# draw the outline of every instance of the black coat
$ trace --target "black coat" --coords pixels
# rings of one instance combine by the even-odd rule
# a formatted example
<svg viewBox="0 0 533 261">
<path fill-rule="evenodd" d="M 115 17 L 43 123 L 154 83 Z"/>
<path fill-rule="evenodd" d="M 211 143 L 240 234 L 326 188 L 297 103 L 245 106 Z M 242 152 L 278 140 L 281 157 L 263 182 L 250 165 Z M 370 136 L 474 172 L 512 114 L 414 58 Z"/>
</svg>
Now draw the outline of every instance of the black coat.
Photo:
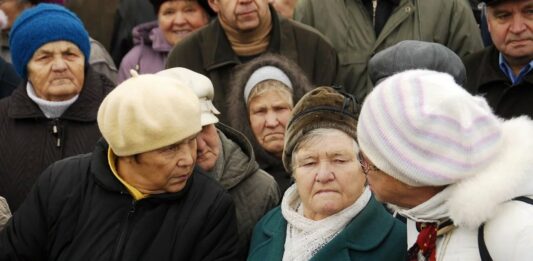
<svg viewBox="0 0 533 261">
<path fill-rule="evenodd" d="M 465 57 L 464 61 L 467 72 L 467 78 L 466 89 L 473 94 L 484 96 L 497 116 L 507 119 L 523 115 L 527 115 L 533 119 L 533 70 L 528 73 L 520 84 L 513 86 L 511 81 L 502 71 L 499 66 L 499 52 L 495 47 L 491 46 L 481 51 Z"/>
<path fill-rule="evenodd" d="M 5 197 L 12 210 L 17 210 L 41 172 L 52 163 L 63 158 L 92 151 L 97 141 L 101 136 L 96 120 L 97 112 L 100 104 L 104 98 L 113 88 L 114 84 L 104 76 L 96 73 L 89 68 L 86 72 L 84 85 L 78 99 L 66 110 L 62 116 L 56 119 L 47 119 L 37 105 L 28 97 L 26 89 L 26 81 L 22 84 L 7 98 L 0 100 L 0 195 Z"/>
<path fill-rule="evenodd" d="M 230 195 L 212 179 L 199 173 L 194 173 L 180 192 L 153 195 L 135 202 L 124 186 L 112 173 L 107 160 L 108 144 L 102 139 L 98 143 L 93 153 L 76 156 L 54 163 L 41 176 L 27 199 L 0 233 L 0 260 L 92 260 L 223 260 L 234 260 L 237 238 L 237 231 L 234 206 Z"/>
<path fill-rule="evenodd" d="M 12 65 L 12 64 L 8 63 L 2 58 L 0 56 L 0 99 L 7 97 L 13 92 L 16 87 L 20 84 L 21 80 L 20 76 L 18 75 Z"/>
</svg>

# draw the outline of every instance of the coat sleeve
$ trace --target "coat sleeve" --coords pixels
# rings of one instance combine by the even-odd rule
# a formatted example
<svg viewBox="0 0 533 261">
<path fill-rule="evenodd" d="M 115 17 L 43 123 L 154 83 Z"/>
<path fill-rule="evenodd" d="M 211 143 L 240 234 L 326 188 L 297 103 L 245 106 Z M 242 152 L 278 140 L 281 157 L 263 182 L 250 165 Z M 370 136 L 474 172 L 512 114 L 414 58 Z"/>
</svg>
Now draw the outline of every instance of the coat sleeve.
<svg viewBox="0 0 533 261">
<path fill-rule="evenodd" d="M 462 57 L 473 53 L 483 49 L 483 44 L 480 31 L 472 12 L 468 4 L 461 0 L 455 0 L 453 1 L 452 15 L 449 22 L 449 37 L 446 46 Z"/>
<path fill-rule="evenodd" d="M 9 221 L 5 229 L 0 232 L 0 260 L 46 260 L 45 251 L 48 233 L 46 212 L 51 184 L 51 173 L 53 167 L 49 167 L 40 177 L 25 200 Z"/>
<path fill-rule="evenodd" d="M 238 252 L 237 244 L 238 242 L 238 235 L 235 208 L 233 201 L 230 195 L 224 192 L 220 194 L 217 201 L 213 205 L 212 210 L 209 216 L 210 217 L 209 222 L 205 224 L 202 240 L 195 245 L 196 249 L 191 260 L 204 260 L 231 261 L 236 260 Z"/>
</svg>

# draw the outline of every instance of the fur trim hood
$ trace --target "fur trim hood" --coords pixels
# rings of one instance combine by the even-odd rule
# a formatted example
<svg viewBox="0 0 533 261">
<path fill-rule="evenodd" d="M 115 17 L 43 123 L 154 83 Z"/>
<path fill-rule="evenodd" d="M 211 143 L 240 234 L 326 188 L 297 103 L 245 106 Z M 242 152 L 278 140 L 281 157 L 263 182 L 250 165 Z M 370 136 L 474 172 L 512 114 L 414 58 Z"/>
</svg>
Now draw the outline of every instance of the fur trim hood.
<svg viewBox="0 0 533 261">
<path fill-rule="evenodd" d="M 253 72 L 264 66 L 270 65 L 278 68 L 285 72 L 291 81 L 293 94 L 293 103 L 296 104 L 303 95 L 312 89 L 312 86 L 299 66 L 292 61 L 280 55 L 267 53 L 245 64 L 235 67 L 235 73 L 232 79 L 231 86 L 237 86 L 230 91 L 228 98 L 228 111 L 231 116 L 229 120 L 230 126 L 243 133 L 251 143 L 256 155 L 256 159 L 262 168 L 266 170 L 267 166 L 278 165 L 283 169 L 281 160 L 266 152 L 259 144 L 252 132 L 250 125 L 248 114 L 248 109 L 244 100 L 244 87 Z"/>
<path fill-rule="evenodd" d="M 448 207 L 449 214 L 455 225 L 472 229 L 475 229 L 495 215 L 501 204 L 514 198 L 520 196 L 533 195 L 533 122 L 527 117 L 523 116 L 518 118 L 513 119 L 503 122 L 502 127 L 503 141 L 501 150 L 498 156 L 483 170 L 478 174 L 454 184 L 449 187 L 451 191 L 450 196 L 446 203 Z"/>
</svg>

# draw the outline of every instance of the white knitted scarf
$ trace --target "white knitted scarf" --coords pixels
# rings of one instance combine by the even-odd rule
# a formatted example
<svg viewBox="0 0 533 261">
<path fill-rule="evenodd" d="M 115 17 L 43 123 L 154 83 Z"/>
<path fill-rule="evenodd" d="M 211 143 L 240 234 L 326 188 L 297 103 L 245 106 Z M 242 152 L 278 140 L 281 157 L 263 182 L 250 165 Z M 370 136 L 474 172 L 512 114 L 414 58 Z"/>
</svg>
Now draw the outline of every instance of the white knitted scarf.
<svg viewBox="0 0 533 261">
<path fill-rule="evenodd" d="M 79 98 L 79 94 L 67 100 L 63 101 L 50 101 L 39 98 L 35 92 L 32 84 L 28 81 L 26 88 L 27 89 L 27 93 L 30 99 L 34 101 L 42 111 L 46 118 L 51 119 L 58 118 Z"/>
<path fill-rule="evenodd" d="M 303 212 L 303 206 L 295 185 L 294 183 L 285 193 L 281 205 L 282 216 L 287 220 L 287 228 L 284 249 L 283 261 L 293 261 L 308 260 L 314 256 L 317 252 L 343 230 L 350 221 L 366 206 L 370 199 L 371 195 L 370 191 L 367 186 L 361 196 L 350 206 L 335 214 L 321 220 L 315 221 L 304 217 Z"/>
</svg>

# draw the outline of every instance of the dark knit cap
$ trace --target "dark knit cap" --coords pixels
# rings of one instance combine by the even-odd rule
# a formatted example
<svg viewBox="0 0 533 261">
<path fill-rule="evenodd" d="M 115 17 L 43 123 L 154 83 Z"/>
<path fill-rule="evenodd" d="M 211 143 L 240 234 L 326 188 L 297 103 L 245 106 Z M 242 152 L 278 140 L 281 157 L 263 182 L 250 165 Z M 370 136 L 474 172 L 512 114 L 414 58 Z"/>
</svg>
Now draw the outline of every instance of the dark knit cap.
<svg viewBox="0 0 533 261">
<path fill-rule="evenodd" d="M 56 41 L 67 41 L 71 42 L 77 46 L 85 56 L 85 64 L 88 64 L 90 53 L 90 47 L 89 36 L 80 19 L 72 12 L 60 5 L 54 4 L 40 4 L 35 7 L 27 9 L 16 19 L 10 32 L 9 42 L 12 58 L 12 62 L 16 70 L 23 79 L 27 79 L 27 64 L 37 49 L 48 43 Z"/>
<path fill-rule="evenodd" d="M 212 17 L 216 16 L 216 14 L 210 7 L 208 3 L 208 0 L 196 0 L 199 4 L 206 12 L 210 17 Z M 150 1 L 153 6 L 156 15 L 156 17 L 159 12 L 159 10 L 162 4 L 167 1 L 173 1 L 171 0 L 150 0 Z M 195 1 L 193 0 L 184 0 L 187 1 Z"/>
<path fill-rule="evenodd" d="M 282 159 L 285 168 L 290 174 L 292 171 L 292 154 L 294 149 L 304 135 L 314 129 L 325 128 L 337 129 L 344 132 L 355 140 L 356 140 L 357 117 L 359 112 L 360 107 L 353 96 L 349 94 L 337 91 L 330 87 L 318 87 L 304 95 L 295 106 L 292 112 L 293 114 L 286 128 L 284 150 Z"/>
<path fill-rule="evenodd" d="M 466 81 L 466 69 L 460 57 L 444 45 L 437 43 L 412 40 L 404 40 L 379 52 L 370 59 L 368 66 L 369 75 L 372 82 L 375 85 L 394 74 L 408 70 L 415 69 L 426 69 L 450 74 L 459 85 L 463 86 Z"/>
</svg>

